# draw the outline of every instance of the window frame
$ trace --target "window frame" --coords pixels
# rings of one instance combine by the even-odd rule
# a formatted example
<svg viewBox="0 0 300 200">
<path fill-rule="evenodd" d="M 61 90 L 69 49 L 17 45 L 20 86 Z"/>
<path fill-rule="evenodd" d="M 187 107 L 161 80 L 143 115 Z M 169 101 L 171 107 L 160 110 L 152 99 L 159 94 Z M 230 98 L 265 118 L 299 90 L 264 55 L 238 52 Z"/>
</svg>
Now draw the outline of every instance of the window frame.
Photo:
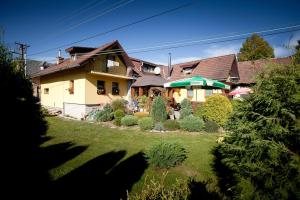
<svg viewBox="0 0 300 200">
<path fill-rule="evenodd" d="M 114 82 L 116 81 L 112 82 L 112 95 L 119 95 L 120 93 L 119 82 Z M 113 85 L 116 84 L 115 86 Z M 116 88 L 114 87 L 117 86 Z"/>
<path fill-rule="evenodd" d="M 69 83 L 69 89 L 68 87 L 69 94 L 73 95 L 74 93 L 74 80 L 70 80 Z"/>
<path fill-rule="evenodd" d="M 97 91 L 97 94 L 100 95 L 105 95 L 106 94 L 105 87 L 105 81 L 101 80 L 97 80 L 97 89 L 96 87 Z M 99 86 L 101 85 L 103 87 L 100 88 Z M 100 82 L 101 84 L 99 84 Z"/>
</svg>

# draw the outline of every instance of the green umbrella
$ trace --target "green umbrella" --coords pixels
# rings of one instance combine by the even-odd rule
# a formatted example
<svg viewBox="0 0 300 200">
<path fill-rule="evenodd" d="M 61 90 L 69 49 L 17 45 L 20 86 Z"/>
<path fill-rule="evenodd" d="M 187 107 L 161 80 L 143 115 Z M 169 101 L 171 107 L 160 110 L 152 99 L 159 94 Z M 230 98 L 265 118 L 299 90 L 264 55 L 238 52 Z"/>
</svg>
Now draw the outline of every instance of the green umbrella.
<svg viewBox="0 0 300 200">
<path fill-rule="evenodd" d="M 176 87 L 193 86 L 210 86 L 225 89 L 230 89 L 230 86 L 221 82 L 215 80 L 209 79 L 199 76 L 195 76 L 193 77 L 182 79 L 175 81 L 169 82 L 164 84 L 164 87 Z"/>
</svg>

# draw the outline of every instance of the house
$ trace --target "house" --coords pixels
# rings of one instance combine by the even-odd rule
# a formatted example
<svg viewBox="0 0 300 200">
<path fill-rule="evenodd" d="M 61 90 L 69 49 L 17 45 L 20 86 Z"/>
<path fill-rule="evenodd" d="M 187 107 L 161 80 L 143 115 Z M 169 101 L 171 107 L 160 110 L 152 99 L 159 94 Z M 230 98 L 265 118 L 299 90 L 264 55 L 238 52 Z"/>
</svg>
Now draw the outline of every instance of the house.
<svg viewBox="0 0 300 200">
<path fill-rule="evenodd" d="M 261 59 L 253 61 L 246 61 L 238 62 L 238 70 L 240 78 L 236 85 L 237 86 L 248 87 L 254 84 L 255 84 L 255 77 L 261 69 L 265 66 L 273 63 L 280 64 L 289 64 L 292 62 L 290 57 L 287 57 L 283 58 L 279 58 Z"/>
<path fill-rule="evenodd" d="M 216 80 L 223 82 L 229 85 L 234 85 L 239 79 L 238 66 L 236 57 L 233 53 L 229 55 L 227 55 L 198 60 L 173 65 L 171 71 L 171 75 L 169 81 L 175 81 L 177 80 L 195 76 L 201 76 L 205 78 Z M 206 97 L 211 95 L 215 93 L 227 93 L 230 91 L 216 88 L 197 86 L 199 87 L 187 88 L 171 88 L 169 91 L 169 97 L 174 99 L 175 103 L 180 103 L 184 98 L 188 98 L 193 102 L 204 102 Z"/>
<path fill-rule="evenodd" d="M 113 100 L 122 98 L 128 100 L 130 99 L 130 86 L 135 78 L 134 65 L 118 41 L 113 41 L 97 48 L 73 46 L 65 50 L 69 54 L 69 58 L 65 59 L 61 57 L 60 52 L 57 58 L 57 63 L 54 65 L 42 70 L 33 76 L 33 79 L 39 79 L 41 88 L 41 105 L 45 107 L 58 109 L 62 111 L 64 115 L 68 115 L 78 118 L 82 118 L 94 108 L 110 102 Z"/>
<path fill-rule="evenodd" d="M 166 66 L 156 64 L 146 61 L 135 58 L 130 57 L 131 60 L 134 66 L 134 71 L 137 72 L 136 76 L 136 80 L 131 86 L 131 96 L 133 97 L 137 97 L 145 95 L 147 96 L 151 96 L 161 94 L 165 92 L 165 90 L 163 86 L 166 81 L 168 74 L 167 69 L 168 71 L 168 67 Z"/>
</svg>

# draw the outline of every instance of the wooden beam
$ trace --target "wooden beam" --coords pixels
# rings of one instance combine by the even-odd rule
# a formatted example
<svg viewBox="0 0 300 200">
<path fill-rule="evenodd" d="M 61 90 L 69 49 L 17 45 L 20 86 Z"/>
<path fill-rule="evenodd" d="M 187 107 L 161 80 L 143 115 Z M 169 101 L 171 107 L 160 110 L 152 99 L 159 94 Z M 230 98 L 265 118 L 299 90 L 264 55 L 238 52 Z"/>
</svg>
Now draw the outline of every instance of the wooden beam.
<svg viewBox="0 0 300 200">
<path fill-rule="evenodd" d="M 143 96 L 143 88 L 141 87 L 139 87 L 139 96 Z"/>
</svg>

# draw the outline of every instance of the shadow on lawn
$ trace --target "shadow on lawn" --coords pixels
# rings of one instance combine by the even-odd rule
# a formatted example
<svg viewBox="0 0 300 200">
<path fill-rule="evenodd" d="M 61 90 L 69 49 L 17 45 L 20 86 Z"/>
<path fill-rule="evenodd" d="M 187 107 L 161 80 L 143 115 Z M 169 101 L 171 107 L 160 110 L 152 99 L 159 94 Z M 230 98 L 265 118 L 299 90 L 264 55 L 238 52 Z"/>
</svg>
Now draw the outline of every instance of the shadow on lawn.
<svg viewBox="0 0 300 200">
<path fill-rule="evenodd" d="M 55 197 L 62 197 L 62 196 L 70 198 L 75 197 L 83 197 L 86 199 L 92 198 L 99 199 L 126 199 L 127 196 L 126 191 L 130 192 L 134 183 L 140 179 L 148 165 L 145 160 L 142 152 L 135 154 L 121 162 L 119 161 L 126 155 L 126 151 L 112 151 L 95 158 L 61 178 L 57 180 L 54 184 Z"/>
</svg>

